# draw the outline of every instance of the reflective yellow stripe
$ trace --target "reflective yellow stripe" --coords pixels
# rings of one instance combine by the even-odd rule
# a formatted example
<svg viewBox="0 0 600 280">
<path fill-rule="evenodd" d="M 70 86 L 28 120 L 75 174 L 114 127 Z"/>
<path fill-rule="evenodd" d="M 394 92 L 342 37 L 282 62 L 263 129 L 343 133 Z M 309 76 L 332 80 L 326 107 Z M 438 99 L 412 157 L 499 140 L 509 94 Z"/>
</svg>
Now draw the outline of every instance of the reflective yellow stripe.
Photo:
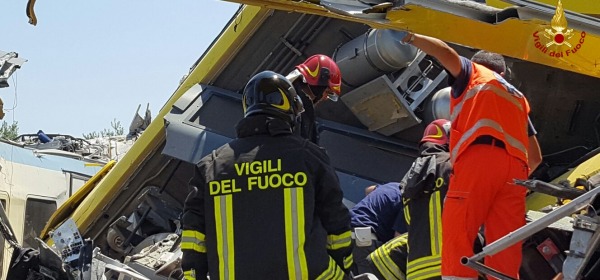
<svg viewBox="0 0 600 280">
<path fill-rule="evenodd" d="M 352 254 L 344 258 L 344 269 L 348 269 L 352 266 L 353 262 L 353 256 Z"/>
<path fill-rule="evenodd" d="M 332 279 L 335 280 L 343 280 L 345 275 L 344 274 L 344 273 L 340 267 L 336 265 L 336 268 L 335 273 Z"/>
<path fill-rule="evenodd" d="M 184 280 L 196 280 L 195 270 L 193 268 L 192 270 L 184 271 Z"/>
<path fill-rule="evenodd" d="M 385 246 L 388 247 L 391 249 L 401 246 L 405 245 L 407 243 L 408 239 L 407 235 L 409 234 L 405 233 L 401 235 L 400 235 L 389 241 L 385 244 L 381 246 Z"/>
<path fill-rule="evenodd" d="M 493 84 L 481 84 L 472 88 L 466 92 L 461 100 L 454 108 L 451 115 L 451 121 L 455 121 L 457 116 L 461 112 L 463 104 L 468 100 L 474 97 L 478 92 L 483 91 L 490 93 L 493 93 L 511 103 L 517 107 L 520 111 L 524 111 L 522 105 L 514 98 L 517 96 L 514 96 L 502 88 Z"/>
<path fill-rule="evenodd" d="M 182 240 L 181 245 L 181 249 L 184 250 L 192 250 L 201 253 L 206 253 L 206 247 L 201 245 L 199 245 L 193 242 L 186 242 Z"/>
<path fill-rule="evenodd" d="M 373 263 L 385 279 L 398 279 L 403 280 L 405 279 L 405 275 L 389 256 L 391 250 L 399 245 L 405 244 L 406 240 L 406 234 L 399 237 L 397 237 L 394 242 L 385 244 L 374 251 L 370 256 Z"/>
<path fill-rule="evenodd" d="M 432 256 L 428 256 L 416 259 L 409 262 L 408 261 L 407 268 L 407 274 L 412 274 L 415 272 L 427 267 L 439 265 L 441 264 L 441 256 L 439 255 L 436 255 Z"/>
<path fill-rule="evenodd" d="M 202 253 L 206 253 L 205 235 L 198 231 L 192 230 L 183 230 L 182 234 L 181 247 L 182 250 L 193 250 Z"/>
<path fill-rule="evenodd" d="M 375 251 L 371 254 L 371 258 L 373 263 L 376 267 L 380 273 L 380 274 L 384 276 L 384 279 L 401 279 L 401 280 L 405 279 L 404 274 L 400 270 L 398 266 L 390 259 L 388 257 L 383 247 L 381 247 Z"/>
<path fill-rule="evenodd" d="M 214 196 L 214 210 L 216 229 L 217 250 L 219 261 L 219 275 L 221 280 L 235 279 L 235 265 L 234 261 L 235 257 L 234 252 L 234 241 L 232 203 L 232 195 L 226 195 L 222 196 Z"/>
<path fill-rule="evenodd" d="M 370 254 L 371 260 L 379 272 L 384 278 L 385 279 L 393 279 L 393 275 L 389 272 L 387 268 L 380 259 L 381 258 L 379 250 L 383 248 L 381 247 L 376 250 Z"/>
<path fill-rule="evenodd" d="M 408 201 L 407 199 L 404 203 L 405 207 L 404 208 L 404 213 L 405 219 L 408 225 L 410 225 L 410 221 L 411 219 L 410 215 L 410 211 L 409 207 L 407 203 L 408 203 Z"/>
<path fill-rule="evenodd" d="M 329 264 L 328 268 L 319 275 L 316 279 L 316 280 L 320 280 L 329 279 L 334 275 L 335 271 L 337 265 L 336 264 L 332 258 L 329 258 Z"/>
<path fill-rule="evenodd" d="M 441 196 L 440 191 L 436 191 L 432 193 L 429 203 L 429 220 L 430 224 L 429 228 L 430 232 L 431 252 L 432 255 L 437 255 L 441 254 L 441 245 L 442 241 L 441 236 L 442 227 L 441 222 L 441 211 L 442 207 L 441 202 Z"/>
<path fill-rule="evenodd" d="M 194 230 L 183 230 L 182 235 L 182 237 L 192 238 L 197 240 L 201 242 L 204 242 L 205 240 L 205 235 L 202 233 L 198 231 Z"/>
<path fill-rule="evenodd" d="M 334 260 L 330 257 L 329 260 L 329 264 L 328 268 L 319 275 L 316 279 L 317 280 L 342 280 L 344 276 L 344 274 L 340 267 L 336 264 Z M 305 279 L 307 278 L 302 278 Z"/>
<path fill-rule="evenodd" d="M 347 231 L 339 235 L 334 235 L 332 234 L 327 236 L 327 249 L 331 250 L 335 250 L 351 246 L 351 231 Z"/>
<path fill-rule="evenodd" d="M 305 242 L 305 214 L 304 203 L 303 188 L 298 187 L 294 188 L 284 188 L 284 211 L 285 221 L 286 243 L 286 255 L 288 267 L 288 273 L 289 279 L 308 279 L 308 272 L 304 248 Z"/>
<path fill-rule="evenodd" d="M 484 127 L 488 127 L 493 129 L 504 135 L 504 139 L 506 140 L 507 144 L 518 150 L 527 156 L 527 150 L 523 143 L 522 143 L 514 137 L 505 132 L 501 125 L 495 121 L 490 119 L 482 119 L 477 122 L 469 129 L 464 133 L 457 143 L 453 148 L 451 152 L 451 160 L 453 163 L 458 155 L 457 154 L 461 147 L 465 142 L 468 139 L 478 130 Z"/>
<path fill-rule="evenodd" d="M 407 279 L 414 280 L 421 280 L 430 279 L 434 277 L 440 277 L 441 275 L 441 263 L 438 265 L 426 268 L 423 269 L 418 271 L 411 274 L 407 274 Z"/>
</svg>

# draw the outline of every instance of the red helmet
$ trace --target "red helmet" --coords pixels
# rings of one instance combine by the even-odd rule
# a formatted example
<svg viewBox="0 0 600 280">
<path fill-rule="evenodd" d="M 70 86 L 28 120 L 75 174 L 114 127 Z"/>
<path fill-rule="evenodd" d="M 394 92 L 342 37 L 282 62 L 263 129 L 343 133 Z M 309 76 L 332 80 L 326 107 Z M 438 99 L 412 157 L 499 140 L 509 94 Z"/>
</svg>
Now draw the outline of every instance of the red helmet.
<svg viewBox="0 0 600 280">
<path fill-rule="evenodd" d="M 296 67 L 302 74 L 308 85 L 315 86 L 328 86 L 328 91 L 326 96 L 336 102 L 341 93 L 341 73 L 338 66 L 329 56 L 318 54 L 310 57 L 303 63 L 296 66 Z"/>
<path fill-rule="evenodd" d="M 449 120 L 443 119 L 437 119 L 429 124 L 425 129 L 423 136 L 420 143 L 426 142 L 430 142 L 436 144 L 443 145 L 449 143 L 449 138 L 451 123 Z"/>
</svg>

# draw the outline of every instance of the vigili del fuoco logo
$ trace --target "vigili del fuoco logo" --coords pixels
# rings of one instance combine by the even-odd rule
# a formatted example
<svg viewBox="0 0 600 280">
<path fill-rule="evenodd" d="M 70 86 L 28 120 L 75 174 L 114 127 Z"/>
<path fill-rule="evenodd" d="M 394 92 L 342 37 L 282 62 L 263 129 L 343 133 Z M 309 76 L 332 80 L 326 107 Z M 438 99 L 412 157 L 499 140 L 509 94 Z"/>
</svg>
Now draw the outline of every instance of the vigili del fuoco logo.
<svg viewBox="0 0 600 280">
<path fill-rule="evenodd" d="M 573 38 L 577 34 L 573 30 L 567 28 L 568 25 L 561 0 L 559 0 L 553 17 L 551 21 L 551 28 L 545 28 L 534 32 L 533 35 L 536 49 L 543 53 L 553 57 L 559 58 L 566 57 L 573 55 L 584 45 L 586 35 L 585 31 L 581 31 L 579 38 Z"/>
</svg>

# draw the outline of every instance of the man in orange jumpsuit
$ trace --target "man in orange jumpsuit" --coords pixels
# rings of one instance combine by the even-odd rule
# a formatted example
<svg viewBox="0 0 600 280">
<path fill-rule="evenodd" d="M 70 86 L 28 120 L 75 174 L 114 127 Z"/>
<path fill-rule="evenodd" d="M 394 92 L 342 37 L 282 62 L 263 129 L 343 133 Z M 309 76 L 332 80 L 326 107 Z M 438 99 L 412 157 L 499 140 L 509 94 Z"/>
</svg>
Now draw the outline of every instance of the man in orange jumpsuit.
<svg viewBox="0 0 600 280">
<path fill-rule="evenodd" d="M 524 95 L 506 81 L 503 77 L 506 68 L 504 59 L 501 55 L 482 51 L 475 54 L 471 60 L 458 55 L 456 51 L 439 39 L 402 31 L 405 35 L 402 44 L 411 44 L 437 59 L 451 76 L 449 81 L 452 86 L 451 111 L 450 154 L 454 169 L 445 201 L 442 219 L 443 234 L 442 261 L 442 279 L 477 279 L 478 273 L 460 263 L 461 256 L 473 256 L 473 243 L 482 224 L 487 244 L 494 241 L 525 224 L 525 199 L 526 189 L 513 183 L 513 179 L 525 179 L 541 162 L 540 149 L 529 116 L 529 105 Z M 517 279 L 522 256 L 520 243 L 485 259 L 485 264 L 505 274 Z"/>
</svg>

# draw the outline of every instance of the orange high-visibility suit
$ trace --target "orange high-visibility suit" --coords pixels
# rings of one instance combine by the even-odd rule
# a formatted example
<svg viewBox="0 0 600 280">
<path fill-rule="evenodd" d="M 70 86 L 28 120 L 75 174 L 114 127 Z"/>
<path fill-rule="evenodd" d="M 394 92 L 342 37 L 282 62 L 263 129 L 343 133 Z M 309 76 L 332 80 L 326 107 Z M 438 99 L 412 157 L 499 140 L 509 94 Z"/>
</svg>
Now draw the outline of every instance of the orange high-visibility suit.
<svg viewBox="0 0 600 280">
<path fill-rule="evenodd" d="M 443 223 L 442 275 L 456 277 L 453 279 L 477 279 L 477 272 L 459 263 L 460 257 L 473 255 L 473 244 L 480 226 L 484 226 L 486 242 L 488 244 L 525 224 L 525 188 L 514 185 L 513 179 L 526 179 L 528 175 L 527 157 L 528 137 L 528 120 L 529 106 L 527 100 L 522 94 L 495 72 L 461 57 L 462 63 L 471 70 L 466 87 L 459 95 L 453 95 L 451 102 L 452 129 L 450 135 L 450 144 L 451 158 L 454 168 L 444 206 Z M 485 259 L 485 264 L 505 274 L 517 278 L 521 260 L 521 244 L 519 243 L 499 253 Z"/>
</svg>

